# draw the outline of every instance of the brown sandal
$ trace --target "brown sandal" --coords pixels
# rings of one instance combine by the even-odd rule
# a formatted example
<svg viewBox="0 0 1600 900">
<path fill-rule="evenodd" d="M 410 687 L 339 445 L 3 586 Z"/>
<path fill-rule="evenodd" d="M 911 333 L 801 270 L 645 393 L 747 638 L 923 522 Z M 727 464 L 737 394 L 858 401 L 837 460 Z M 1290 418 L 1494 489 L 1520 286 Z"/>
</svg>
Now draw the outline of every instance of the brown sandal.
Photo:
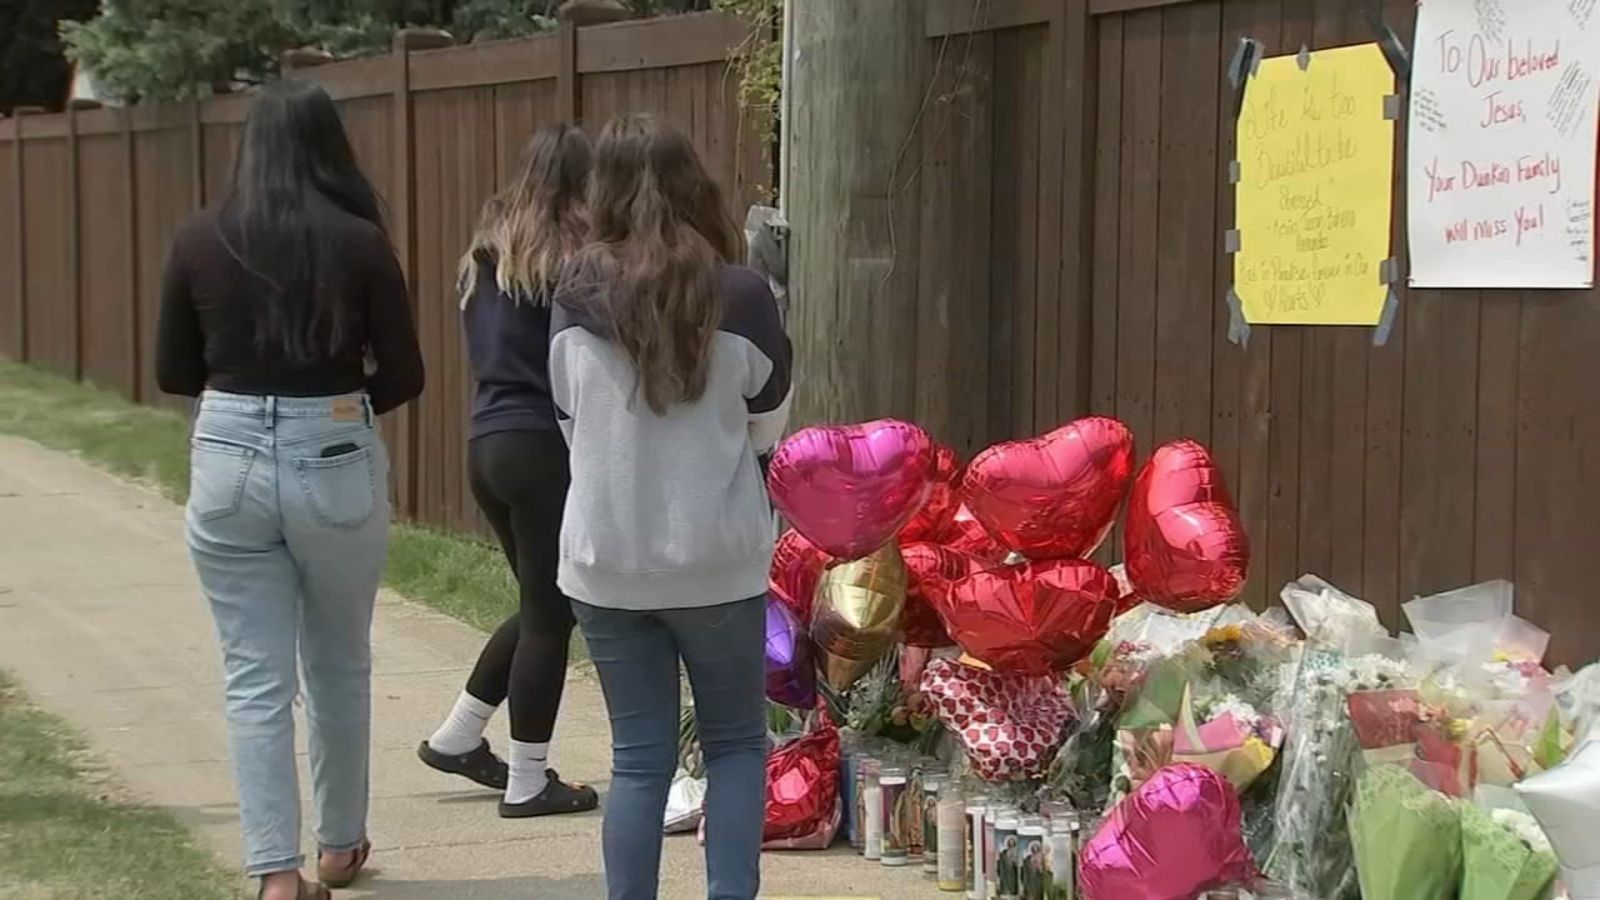
<svg viewBox="0 0 1600 900">
<path fill-rule="evenodd" d="M 319 852 L 318 871 L 321 882 L 329 887 L 341 889 L 347 887 L 356 880 L 369 858 L 371 850 L 371 841 L 364 841 L 360 848 L 356 850 L 350 862 L 346 865 L 335 867 L 324 861 L 323 855 Z"/>
</svg>

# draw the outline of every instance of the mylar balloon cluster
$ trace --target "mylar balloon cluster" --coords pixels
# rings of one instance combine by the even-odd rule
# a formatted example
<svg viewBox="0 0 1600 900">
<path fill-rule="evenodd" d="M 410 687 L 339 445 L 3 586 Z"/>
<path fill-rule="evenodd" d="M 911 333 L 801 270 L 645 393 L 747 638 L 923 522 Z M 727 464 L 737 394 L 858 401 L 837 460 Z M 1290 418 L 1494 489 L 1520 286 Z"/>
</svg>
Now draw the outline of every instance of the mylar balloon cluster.
<svg viewBox="0 0 1600 900">
<path fill-rule="evenodd" d="M 1036 676 L 1063 671 L 1083 658 L 1104 635 L 1113 616 L 1140 600 L 1190 612 L 1228 601 L 1241 591 L 1248 568 L 1248 543 L 1220 476 L 1203 447 L 1189 440 L 1160 447 L 1134 479 L 1135 443 L 1129 428 L 1113 418 L 1097 416 L 1077 420 L 1037 438 L 994 444 L 963 468 L 954 451 L 935 443 L 919 426 L 896 420 L 805 429 L 783 443 L 770 466 L 769 487 L 775 505 L 792 526 L 776 547 L 771 576 L 772 594 L 810 636 L 825 682 L 844 691 L 899 641 L 917 649 L 959 645 L 968 656 L 999 672 Z M 1127 586 L 1087 558 L 1103 543 L 1132 488 L 1126 530 Z M 790 703 L 804 697 L 787 670 L 800 657 L 784 650 L 768 662 L 776 701 Z M 768 621 L 781 635 L 785 622 Z"/>
</svg>

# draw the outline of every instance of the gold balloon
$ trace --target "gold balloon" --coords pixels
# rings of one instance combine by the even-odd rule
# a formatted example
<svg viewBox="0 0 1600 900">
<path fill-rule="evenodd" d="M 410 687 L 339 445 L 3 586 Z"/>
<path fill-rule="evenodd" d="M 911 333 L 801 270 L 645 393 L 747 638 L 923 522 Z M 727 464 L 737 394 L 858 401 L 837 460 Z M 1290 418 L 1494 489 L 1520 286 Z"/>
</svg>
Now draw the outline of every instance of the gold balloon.
<svg viewBox="0 0 1600 900">
<path fill-rule="evenodd" d="M 898 638 L 908 579 L 897 544 L 891 542 L 867 557 L 839 564 L 825 571 L 817 586 L 810 633 L 819 655 L 819 666 L 826 682 L 836 691 L 847 690 L 893 647 Z"/>
</svg>

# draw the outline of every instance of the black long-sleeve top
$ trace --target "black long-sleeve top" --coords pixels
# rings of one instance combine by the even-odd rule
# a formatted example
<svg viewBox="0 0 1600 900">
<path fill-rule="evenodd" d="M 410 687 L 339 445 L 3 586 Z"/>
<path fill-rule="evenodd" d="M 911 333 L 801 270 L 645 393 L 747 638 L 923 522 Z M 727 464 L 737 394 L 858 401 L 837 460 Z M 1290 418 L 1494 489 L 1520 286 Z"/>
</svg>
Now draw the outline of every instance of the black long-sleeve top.
<svg viewBox="0 0 1600 900">
<path fill-rule="evenodd" d="M 462 312 L 475 385 L 469 437 L 474 438 L 501 431 L 515 430 L 556 431 L 558 426 L 550 390 L 548 365 L 551 313 L 549 291 L 530 297 L 516 297 L 500 290 L 495 280 L 495 256 L 487 251 L 479 251 L 477 280 Z"/>
<path fill-rule="evenodd" d="M 376 413 L 385 413 L 417 397 L 424 386 L 424 370 L 404 278 L 385 233 L 370 222 L 342 212 L 334 217 L 333 251 L 349 267 L 340 288 L 345 310 L 340 347 L 308 364 L 287 360 L 279 347 L 258 345 L 253 310 L 255 281 L 222 239 L 223 214 L 207 210 L 190 218 L 176 233 L 163 277 L 156 354 L 157 383 L 167 393 L 197 397 L 206 387 L 233 393 L 290 396 L 329 396 L 366 390 Z M 376 366 L 369 375 L 365 365 L 369 353 Z"/>
</svg>

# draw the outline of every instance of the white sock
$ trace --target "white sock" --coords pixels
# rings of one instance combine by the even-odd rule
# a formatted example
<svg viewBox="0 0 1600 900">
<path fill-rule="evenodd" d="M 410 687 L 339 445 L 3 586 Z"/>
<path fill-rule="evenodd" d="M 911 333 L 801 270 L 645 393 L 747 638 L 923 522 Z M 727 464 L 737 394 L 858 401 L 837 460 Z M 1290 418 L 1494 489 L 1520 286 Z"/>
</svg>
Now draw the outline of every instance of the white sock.
<svg viewBox="0 0 1600 900">
<path fill-rule="evenodd" d="M 429 746 L 437 752 L 449 755 L 465 754 L 477 748 L 481 743 L 484 730 L 497 708 L 462 691 L 449 715 L 429 739 Z"/>
<path fill-rule="evenodd" d="M 509 778 L 504 801 L 514 804 L 525 802 L 539 795 L 547 784 L 546 770 L 548 766 L 549 742 L 537 743 L 510 740 L 508 754 Z"/>
</svg>

